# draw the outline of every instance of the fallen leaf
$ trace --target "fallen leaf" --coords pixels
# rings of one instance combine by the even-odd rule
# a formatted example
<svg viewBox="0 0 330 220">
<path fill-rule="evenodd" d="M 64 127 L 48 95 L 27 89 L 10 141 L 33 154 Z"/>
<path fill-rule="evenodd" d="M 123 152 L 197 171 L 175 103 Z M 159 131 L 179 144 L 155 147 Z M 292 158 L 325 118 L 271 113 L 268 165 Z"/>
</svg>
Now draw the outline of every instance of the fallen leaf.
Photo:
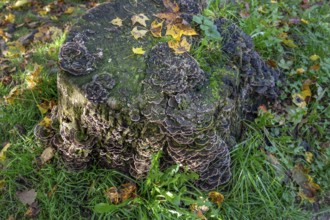
<svg viewBox="0 0 330 220">
<path fill-rule="evenodd" d="M 180 15 L 178 13 L 168 12 L 163 12 L 165 13 L 160 13 L 154 14 L 155 17 L 166 20 L 167 25 L 168 24 L 173 23 L 173 21 L 174 21 L 178 18 L 180 18 Z"/>
<path fill-rule="evenodd" d="M 191 204 L 190 206 L 190 210 L 194 212 L 198 218 L 203 220 L 207 220 L 207 219 L 204 215 L 203 213 L 208 211 L 209 209 L 210 208 L 204 205 L 200 206 L 199 206 L 196 204 Z"/>
<path fill-rule="evenodd" d="M 304 155 L 306 160 L 308 163 L 311 163 L 313 159 L 313 153 L 307 151 L 307 153 L 306 151 Z"/>
<path fill-rule="evenodd" d="M 6 152 L 10 146 L 12 144 L 8 143 L 1 149 L 0 154 L 0 162 L 2 162 L 6 160 Z"/>
<path fill-rule="evenodd" d="M 15 220 L 15 219 L 14 215 L 10 215 L 7 219 L 8 220 Z"/>
<path fill-rule="evenodd" d="M 136 48 L 133 47 L 132 50 L 134 54 L 142 55 L 146 53 L 145 52 L 142 47 Z"/>
<path fill-rule="evenodd" d="M 168 36 L 172 36 L 173 39 L 177 41 L 179 41 L 183 33 L 183 29 L 182 31 L 177 25 L 169 24 L 168 26 L 167 24 L 166 34 L 164 35 Z"/>
<path fill-rule="evenodd" d="M 307 20 L 303 19 L 301 19 L 301 22 L 304 24 L 309 24 L 309 22 Z"/>
<path fill-rule="evenodd" d="M 15 19 L 15 15 L 11 13 L 7 15 L 5 15 L 5 22 L 10 23 L 14 23 Z"/>
<path fill-rule="evenodd" d="M 292 39 L 283 39 L 283 41 L 282 42 L 287 46 L 291 48 L 297 48 L 297 46 Z"/>
<path fill-rule="evenodd" d="M 132 31 L 131 32 L 131 33 L 135 39 L 138 39 L 144 37 L 148 31 L 146 30 L 138 30 L 137 26 L 136 28 L 135 26 Z"/>
<path fill-rule="evenodd" d="M 26 79 L 27 87 L 30 89 L 34 88 L 40 81 L 40 77 L 39 76 L 41 72 L 42 68 L 43 67 L 37 64 L 34 64 L 34 68 L 33 71 L 28 73 Z"/>
<path fill-rule="evenodd" d="M 155 20 L 151 23 L 151 27 L 150 30 L 151 34 L 155 37 L 162 37 L 162 32 L 161 34 L 162 30 L 163 22 L 160 22 L 160 23 L 156 20 Z"/>
<path fill-rule="evenodd" d="M 41 122 L 39 122 L 39 125 L 43 126 L 47 128 L 50 127 L 51 123 L 51 118 L 47 116 L 46 117 L 45 116 Z"/>
<path fill-rule="evenodd" d="M 111 21 L 112 24 L 116 26 L 120 26 L 119 27 L 123 26 L 122 21 L 123 20 L 118 17 L 117 17 Z"/>
<path fill-rule="evenodd" d="M 186 52 L 190 51 L 191 46 L 187 41 L 185 37 L 180 41 L 177 41 L 173 40 L 168 42 L 169 47 L 173 49 L 176 54 L 182 54 Z"/>
<path fill-rule="evenodd" d="M 1 190 L 5 187 L 6 183 L 5 185 L 5 180 L 0 180 L 0 190 Z"/>
<path fill-rule="evenodd" d="M 115 204 L 119 204 L 121 201 L 120 195 L 119 195 L 117 187 L 111 187 L 107 189 L 105 193 L 106 197 L 108 198 L 110 203 Z"/>
<path fill-rule="evenodd" d="M 13 4 L 11 8 L 16 9 L 22 7 L 31 1 L 28 0 L 19 0 L 15 2 L 14 5 Z"/>
<path fill-rule="evenodd" d="M 25 217 L 30 218 L 35 218 L 38 214 L 40 210 L 39 206 L 38 208 L 38 204 L 36 201 L 32 203 L 28 208 L 24 215 Z"/>
<path fill-rule="evenodd" d="M 50 191 L 49 191 L 47 195 L 48 195 L 49 198 L 53 196 L 54 192 L 55 193 L 57 189 L 57 185 L 54 185 Z"/>
<path fill-rule="evenodd" d="M 121 201 L 123 202 L 124 201 L 128 200 L 130 198 L 135 198 L 137 194 L 137 192 L 136 194 L 137 189 L 136 185 L 132 183 L 124 183 L 126 184 L 122 184 L 119 192 L 120 192 Z"/>
<path fill-rule="evenodd" d="M 72 14 L 74 12 L 75 8 L 73 7 L 68 7 L 64 12 L 64 14 Z"/>
<path fill-rule="evenodd" d="M 222 204 L 224 200 L 224 196 L 220 193 L 215 191 L 212 191 L 208 193 L 208 195 L 212 203 L 214 203 L 218 205 L 218 207 L 221 207 L 221 203 Z"/>
<path fill-rule="evenodd" d="M 304 73 L 305 71 L 305 69 L 303 68 L 298 68 L 296 71 L 297 74 L 300 75 Z"/>
<path fill-rule="evenodd" d="M 4 96 L 4 99 L 7 104 L 13 104 L 17 97 L 18 96 L 22 94 L 22 90 L 20 86 L 16 86 L 12 88 L 12 89 L 7 96 Z"/>
<path fill-rule="evenodd" d="M 303 84 L 301 89 L 301 93 L 300 93 L 301 95 L 304 99 L 305 101 L 307 97 L 311 97 L 312 95 L 310 88 L 311 82 L 311 80 L 305 80 Z"/>
<path fill-rule="evenodd" d="M 292 100 L 294 104 L 301 108 L 305 108 L 307 104 L 306 105 L 305 99 L 301 94 L 297 93 L 296 93 L 292 95 Z"/>
<path fill-rule="evenodd" d="M 309 69 L 313 71 L 318 71 L 320 68 L 320 64 L 315 64 L 311 66 L 310 67 Z"/>
<path fill-rule="evenodd" d="M 44 100 L 42 103 L 37 105 L 37 106 L 39 110 L 43 115 L 50 111 L 51 110 L 56 106 L 56 102 L 53 100 L 50 101 Z"/>
<path fill-rule="evenodd" d="M 259 106 L 258 109 L 259 110 L 265 113 L 266 111 L 267 113 L 267 107 L 263 104 Z"/>
<path fill-rule="evenodd" d="M 143 14 L 141 13 L 142 14 L 133 15 L 131 19 L 132 21 L 132 25 L 136 24 L 137 23 L 138 23 L 145 27 L 147 26 L 146 23 L 147 20 L 149 20 L 149 18 Z"/>
<path fill-rule="evenodd" d="M 40 157 L 41 163 L 42 164 L 44 164 L 50 160 L 54 157 L 55 152 L 54 148 L 50 147 L 47 147 L 42 153 Z"/>
<path fill-rule="evenodd" d="M 272 67 L 275 68 L 277 68 L 278 65 L 277 65 L 276 61 L 272 60 L 267 60 L 267 64 Z"/>
<path fill-rule="evenodd" d="M 300 186 L 298 195 L 304 200 L 308 200 L 310 203 L 314 203 L 316 199 L 316 194 L 320 187 L 317 183 L 315 183 L 313 179 L 308 173 L 309 172 L 303 165 L 299 164 L 297 164 L 292 171 L 292 179 Z"/>
<path fill-rule="evenodd" d="M 315 61 L 321 58 L 317 55 L 315 54 L 314 54 L 309 57 L 311 61 Z"/>
<path fill-rule="evenodd" d="M 175 1 L 173 2 L 170 0 L 163 0 L 163 2 L 164 6 L 172 12 L 178 12 L 180 10 L 179 6 Z"/>
<path fill-rule="evenodd" d="M 16 194 L 18 198 L 24 205 L 26 204 L 30 205 L 33 204 L 36 198 L 37 194 L 35 190 L 36 189 L 32 189 L 30 190 L 26 190 L 19 192 L 16 193 Z"/>
</svg>

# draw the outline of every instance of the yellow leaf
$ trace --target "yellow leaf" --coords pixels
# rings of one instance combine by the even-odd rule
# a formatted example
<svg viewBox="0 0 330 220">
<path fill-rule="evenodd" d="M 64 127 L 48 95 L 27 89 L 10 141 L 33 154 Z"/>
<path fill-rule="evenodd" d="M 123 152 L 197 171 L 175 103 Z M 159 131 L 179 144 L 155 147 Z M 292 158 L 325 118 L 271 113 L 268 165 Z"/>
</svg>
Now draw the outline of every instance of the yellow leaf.
<svg viewBox="0 0 330 220">
<path fill-rule="evenodd" d="M 311 66 L 310 65 L 309 70 L 318 71 L 320 68 L 321 67 L 320 64 L 315 64 Z"/>
<path fill-rule="evenodd" d="M 304 73 L 305 71 L 305 69 L 303 68 L 298 68 L 296 71 L 297 74 L 300 75 Z"/>
<path fill-rule="evenodd" d="M 187 41 L 185 37 L 180 41 L 177 41 L 173 40 L 168 42 L 169 47 L 173 49 L 176 54 L 182 54 L 189 51 L 191 46 Z"/>
<path fill-rule="evenodd" d="M 292 39 L 283 39 L 282 43 L 283 42 L 286 46 L 293 48 L 297 48 L 297 46 Z"/>
<path fill-rule="evenodd" d="M 303 19 L 301 19 L 301 22 L 305 24 L 309 24 L 309 22 L 307 20 Z"/>
<path fill-rule="evenodd" d="M 161 37 L 162 35 L 162 28 L 163 22 L 158 23 L 157 20 L 155 20 L 151 23 L 151 27 L 150 30 L 151 34 L 155 37 Z"/>
<path fill-rule="evenodd" d="M 132 50 L 134 54 L 142 55 L 146 53 L 145 52 L 142 47 L 136 48 L 133 47 Z"/>
<path fill-rule="evenodd" d="M 303 98 L 306 99 L 306 97 L 310 97 L 312 96 L 310 88 L 310 86 L 312 83 L 313 82 L 309 79 L 308 79 L 304 81 L 301 89 L 301 93 L 300 93 Z"/>
<path fill-rule="evenodd" d="M 39 125 L 43 126 L 47 128 L 50 127 L 51 123 L 52 122 L 50 117 L 46 116 L 46 118 L 45 116 L 41 122 L 39 122 Z"/>
<path fill-rule="evenodd" d="M 138 30 L 137 27 L 134 27 L 132 31 L 131 32 L 131 33 L 135 39 L 138 39 L 144 37 L 148 31 L 146 30 Z"/>
<path fill-rule="evenodd" d="M 1 149 L 0 154 L 0 162 L 1 162 L 5 161 L 6 157 L 6 152 L 10 146 L 12 144 L 8 143 Z"/>
<path fill-rule="evenodd" d="M 272 5 L 273 4 L 277 4 L 278 2 L 275 0 L 271 0 Z"/>
<path fill-rule="evenodd" d="M 117 17 L 111 21 L 112 24 L 116 26 L 120 26 L 119 27 L 123 26 L 122 21 L 123 20 L 118 17 Z"/>
<path fill-rule="evenodd" d="M 15 99 L 17 98 L 17 96 L 21 95 L 23 91 L 20 86 L 15 86 L 9 93 L 7 96 L 4 96 L 5 102 L 8 104 L 13 104 Z"/>
<path fill-rule="evenodd" d="M 177 25 L 169 24 L 168 26 L 167 24 L 166 34 L 164 35 L 171 36 L 172 36 L 173 39 L 177 41 L 179 41 L 183 33 L 183 29 L 182 31 Z"/>
<path fill-rule="evenodd" d="M 43 115 L 47 113 L 48 111 L 53 109 L 54 107 L 55 105 L 56 107 L 56 102 L 52 100 L 50 101 L 44 101 L 40 104 L 37 105 L 37 106 L 39 110 Z"/>
<path fill-rule="evenodd" d="M 28 2 L 29 4 L 29 0 L 19 0 L 17 1 L 16 1 L 14 5 L 13 4 L 12 8 L 15 9 L 19 8 L 27 4 Z"/>
<path fill-rule="evenodd" d="M 185 25 L 181 23 L 182 24 L 178 24 L 178 27 L 184 32 L 181 34 L 188 36 L 194 36 L 199 34 L 193 29 L 193 28 L 188 25 Z"/>
<path fill-rule="evenodd" d="M 310 60 L 315 61 L 321 58 L 317 55 L 315 54 L 310 56 Z"/>
<path fill-rule="evenodd" d="M 278 35 L 280 39 L 284 39 L 288 38 L 288 34 L 286 32 L 282 32 Z"/>
<path fill-rule="evenodd" d="M 220 193 L 215 191 L 212 191 L 208 193 L 208 195 L 212 203 L 214 203 L 218 205 L 218 207 L 220 207 L 224 200 L 224 196 Z"/>
<path fill-rule="evenodd" d="M 264 14 L 268 12 L 262 7 L 264 6 L 259 6 L 258 8 L 258 12 L 264 13 Z"/>
<path fill-rule="evenodd" d="M 149 20 L 149 18 L 143 14 L 141 13 L 142 14 L 133 15 L 131 19 L 132 21 L 132 25 L 135 25 L 133 24 L 138 23 L 145 27 L 147 26 L 146 23 L 147 20 Z"/>
<path fill-rule="evenodd" d="M 305 158 L 308 163 L 311 163 L 313 159 L 313 154 L 310 152 L 305 152 Z"/>
<path fill-rule="evenodd" d="M 30 89 L 34 88 L 40 81 L 40 77 L 39 76 L 41 72 L 42 68 L 43 67 L 37 64 L 34 64 L 34 70 L 32 72 L 28 73 L 27 77 L 26 78 L 27 87 Z"/>
<path fill-rule="evenodd" d="M 0 190 L 4 188 L 5 186 L 5 180 L 0 180 Z"/>
<path fill-rule="evenodd" d="M 73 7 L 69 7 L 63 12 L 66 14 L 72 14 L 73 13 L 75 8 Z"/>
<path fill-rule="evenodd" d="M 5 15 L 5 22 L 12 23 L 14 23 L 15 19 L 15 15 L 11 13 L 7 15 Z"/>
<path fill-rule="evenodd" d="M 301 94 L 297 93 L 292 95 L 292 100 L 294 104 L 301 108 L 305 108 L 306 106 L 306 102 L 303 100 L 305 99 Z"/>
</svg>

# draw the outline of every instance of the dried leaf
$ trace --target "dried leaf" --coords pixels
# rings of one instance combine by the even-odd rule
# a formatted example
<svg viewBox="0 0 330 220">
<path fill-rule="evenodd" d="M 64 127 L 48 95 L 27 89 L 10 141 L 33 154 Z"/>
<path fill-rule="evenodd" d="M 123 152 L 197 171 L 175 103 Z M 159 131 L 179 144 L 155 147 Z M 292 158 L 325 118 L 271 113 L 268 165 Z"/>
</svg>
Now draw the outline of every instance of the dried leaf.
<svg viewBox="0 0 330 220">
<path fill-rule="evenodd" d="M 291 48 L 297 48 L 297 46 L 292 39 L 283 39 L 283 41 L 282 42 L 287 46 Z"/>
<path fill-rule="evenodd" d="M 147 26 L 146 23 L 147 20 L 149 20 L 149 18 L 143 14 L 141 13 L 142 14 L 134 15 L 133 15 L 131 19 L 132 21 L 132 25 L 135 25 L 133 24 L 138 23 L 145 27 Z"/>
<path fill-rule="evenodd" d="M 155 37 L 162 37 L 162 32 L 161 34 L 162 30 L 163 22 L 158 23 L 158 22 L 159 21 L 155 20 L 151 23 L 151 27 L 150 30 L 151 34 Z"/>
<path fill-rule="evenodd" d="M 309 22 L 307 20 L 303 19 L 301 19 L 301 22 L 304 24 L 309 24 Z"/>
<path fill-rule="evenodd" d="M 137 194 L 136 192 L 137 188 L 135 184 L 131 183 L 124 183 L 126 184 L 122 184 L 120 190 L 120 194 L 121 200 L 122 202 L 128 200 L 130 198 L 135 198 Z"/>
<path fill-rule="evenodd" d="M 111 187 L 107 189 L 105 193 L 106 197 L 108 198 L 110 203 L 115 204 L 119 204 L 121 200 L 120 195 L 119 195 L 117 187 Z"/>
<path fill-rule="evenodd" d="M 155 17 L 166 20 L 167 25 L 168 24 L 173 23 L 173 21 L 174 21 L 178 18 L 180 18 L 180 15 L 177 13 L 170 12 L 166 12 L 164 13 L 160 13 L 154 14 Z"/>
<path fill-rule="evenodd" d="M 64 14 L 72 14 L 74 12 L 75 8 L 73 7 L 68 7 L 64 12 Z"/>
<path fill-rule="evenodd" d="M 49 128 L 51 124 L 51 118 L 47 116 L 46 117 L 45 116 L 41 122 L 39 122 L 39 125 L 43 126 L 47 128 Z"/>
<path fill-rule="evenodd" d="M 298 68 L 296 71 L 297 74 L 300 75 L 304 73 L 305 71 L 305 69 L 303 68 Z"/>
<path fill-rule="evenodd" d="M 27 4 L 28 2 L 29 4 L 29 0 L 19 0 L 15 2 L 14 5 L 13 4 L 11 8 L 13 9 L 16 9 L 21 7 Z"/>
<path fill-rule="evenodd" d="M 36 189 L 32 189 L 30 190 L 26 190 L 19 192 L 16 193 L 16 194 L 18 198 L 24 205 L 26 204 L 30 205 L 33 204 L 36 198 L 37 194 L 35 190 Z"/>
<path fill-rule="evenodd" d="M 305 108 L 307 104 L 306 103 L 304 100 L 304 98 L 301 94 L 297 93 L 296 93 L 292 95 L 292 100 L 294 104 L 301 108 Z"/>
<path fill-rule="evenodd" d="M 40 209 L 37 202 L 35 201 L 36 202 L 32 202 L 34 203 L 30 205 L 24 215 L 25 217 L 30 218 L 35 218 L 38 214 L 40 210 Z"/>
<path fill-rule="evenodd" d="M 5 102 L 8 104 L 13 104 L 15 100 L 17 97 L 17 96 L 21 95 L 23 91 L 22 90 L 20 86 L 16 86 L 12 88 L 12 89 L 7 96 L 4 96 Z"/>
<path fill-rule="evenodd" d="M 313 55 L 312 55 L 309 57 L 311 61 L 316 61 L 321 58 L 317 55 L 315 54 Z"/>
<path fill-rule="evenodd" d="M 34 70 L 31 72 L 29 72 L 26 78 L 27 87 L 30 89 L 34 88 L 40 81 L 40 77 L 39 76 L 41 72 L 42 68 L 43 67 L 37 64 L 34 64 Z"/>
<path fill-rule="evenodd" d="M 41 163 L 42 164 L 44 164 L 50 160 L 54 157 L 55 152 L 54 148 L 50 147 L 47 147 L 42 153 L 40 157 Z"/>
<path fill-rule="evenodd" d="M 12 144 L 8 143 L 1 149 L 0 154 L 0 162 L 2 162 L 6 160 L 6 152 L 10 146 Z"/>
<path fill-rule="evenodd" d="M 220 193 L 215 191 L 212 191 L 208 193 L 208 195 L 212 203 L 214 203 L 218 205 L 218 207 L 221 207 L 221 203 L 222 204 L 224 200 L 224 196 Z"/>
<path fill-rule="evenodd" d="M 132 31 L 131 32 L 131 33 L 135 39 L 138 39 L 144 37 L 148 31 L 146 30 L 138 30 L 137 26 L 136 28 L 135 26 Z"/>
<path fill-rule="evenodd" d="M 172 12 L 179 12 L 180 9 L 179 6 L 175 1 L 173 2 L 170 0 L 163 0 L 163 2 L 164 6 Z"/>
<path fill-rule="evenodd" d="M 15 15 L 11 13 L 7 14 L 9 15 L 5 15 L 5 22 L 10 23 L 14 23 L 15 19 Z"/>
<path fill-rule="evenodd" d="M 182 31 L 177 25 L 169 24 L 168 26 L 167 24 L 166 34 L 164 35 L 168 36 L 172 36 L 173 39 L 177 41 L 179 41 L 183 33 L 183 29 Z"/>
<path fill-rule="evenodd" d="M 43 115 L 47 113 L 47 112 L 51 110 L 56 106 L 56 102 L 52 100 L 50 101 L 44 100 L 46 101 L 44 101 L 40 104 L 37 105 L 37 106 L 39 110 Z"/>
<path fill-rule="evenodd" d="M 123 26 L 122 21 L 123 20 L 118 17 L 117 17 L 111 21 L 112 24 L 116 26 L 120 26 L 119 27 Z"/>
<path fill-rule="evenodd" d="M 190 51 L 191 46 L 187 41 L 185 37 L 180 41 L 177 41 L 173 40 L 168 42 L 169 47 L 173 49 L 176 54 L 182 54 L 186 52 Z"/>
<path fill-rule="evenodd" d="M 304 155 L 305 155 L 306 162 L 307 161 L 309 163 L 311 163 L 313 159 L 313 153 L 307 151 L 307 153 L 306 151 Z"/>
<path fill-rule="evenodd" d="M 316 199 L 316 193 L 320 188 L 320 186 L 316 183 L 314 182 L 313 178 L 309 175 L 308 174 L 309 171 L 302 166 L 304 165 L 299 164 L 297 165 L 296 165 L 292 171 L 292 177 L 295 182 L 300 186 L 300 191 L 298 194 L 302 199 L 307 200 L 312 203 L 314 203 Z"/>
<path fill-rule="evenodd" d="M 310 67 L 309 69 L 313 71 L 318 71 L 320 68 L 320 64 L 315 64 L 311 66 Z"/>
<path fill-rule="evenodd" d="M 134 54 L 142 55 L 146 53 L 145 52 L 142 47 L 136 48 L 133 47 L 132 50 Z"/>
</svg>

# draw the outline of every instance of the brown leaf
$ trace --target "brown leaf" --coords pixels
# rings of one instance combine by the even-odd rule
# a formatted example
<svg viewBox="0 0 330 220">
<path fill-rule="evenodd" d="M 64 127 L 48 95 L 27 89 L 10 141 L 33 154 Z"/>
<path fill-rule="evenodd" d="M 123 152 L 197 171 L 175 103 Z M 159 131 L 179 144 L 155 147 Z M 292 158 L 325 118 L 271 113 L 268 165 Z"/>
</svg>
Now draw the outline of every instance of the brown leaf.
<svg viewBox="0 0 330 220">
<path fill-rule="evenodd" d="M 105 193 L 106 197 L 108 198 L 110 203 L 115 204 L 119 204 L 121 202 L 121 198 L 118 192 L 118 191 L 117 187 L 111 187 L 107 189 Z"/>
<path fill-rule="evenodd" d="M 137 188 L 135 184 L 131 183 L 124 183 L 126 184 L 122 184 L 120 190 L 120 195 L 122 202 L 128 200 L 130 198 L 135 198 L 137 194 L 136 192 Z"/>
<path fill-rule="evenodd" d="M 160 13 L 154 14 L 155 17 L 166 20 L 166 22 L 167 24 L 172 23 L 178 18 L 180 18 L 180 15 L 178 13 L 168 12 L 163 12 L 165 13 Z"/>
<path fill-rule="evenodd" d="M 13 104 L 15 100 L 18 96 L 22 94 L 23 91 L 20 86 L 16 86 L 12 88 L 12 89 L 7 96 L 4 96 L 5 102 L 8 104 Z"/>
<path fill-rule="evenodd" d="M 215 191 L 212 191 L 208 193 L 208 195 L 212 203 L 214 203 L 218 205 L 218 207 L 220 207 L 224 200 L 224 196 L 220 193 Z"/>
<path fill-rule="evenodd" d="M 50 160 L 54 157 L 55 152 L 54 148 L 50 147 L 47 147 L 42 153 L 40 157 L 41 163 L 42 165 L 49 161 Z"/>
<path fill-rule="evenodd" d="M 37 202 L 36 201 L 30 205 L 24 215 L 25 217 L 30 218 L 35 218 L 38 214 L 40 210 L 40 209 Z"/>
<path fill-rule="evenodd" d="M 173 3 L 172 0 L 163 0 L 163 2 L 164 6 L 172 12 L 178 12 L 180 10 L 179 5 L 174 1 Z"/>
<path fill-rule="evenodd" d="M 162 36 L 162 32 L 161 34 L 162 30 L 163 22 L 158 23 L 158 22 L 159 21 L 155 20 L 151 23 L 151 27 L 150 30 L 151 34 L 155 37 L 160 37 Z"/>
<path fill-rule="evenodd" d="M 311 66 L 310 67 L 309 69 L 313 71 L 318 71 L 320 68 L 320 64 L 315 64 Z"/>
<path fill-rule="evenodd" d="M 30 190 L 26 190 L 19 192 L 16 193 L 17 196 L 20 201 L 25 205 L 25 204 L 32 205 L 35 201 L 37 194 L 35 190 L 36 189 L 32 189 Z"/>
</svg>

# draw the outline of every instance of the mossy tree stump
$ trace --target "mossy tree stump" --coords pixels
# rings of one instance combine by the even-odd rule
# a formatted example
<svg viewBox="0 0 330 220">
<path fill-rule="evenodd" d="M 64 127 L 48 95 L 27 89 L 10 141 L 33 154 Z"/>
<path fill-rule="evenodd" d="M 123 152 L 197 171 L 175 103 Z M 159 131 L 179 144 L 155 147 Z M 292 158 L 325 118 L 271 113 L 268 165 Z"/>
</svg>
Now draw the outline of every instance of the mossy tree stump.
<svg viewBox="0 0 330 220">
<path fill-rule="evenodd" d="M 59 127 L 51 141 L 58 149 L 66 162 L 71 168 L 80 169 L 89 164 L 93 158 L 110 167 L 129 173 L 137 179 L 146 175 L 149 169 L 152 155 L 159 151 L 163 152 L 162 165 L 178 163 L 199 174 L 198 186 L 204 189 L 210 189 L 228 181 L 230 177 L 230 159 L 228 147 L 232 141 L 234 134 L 238 134 L 241 126 L 240 119 L 245 113 L 245 107 L 252 105 L 251 96 L 274 96 L 276 72 L 269 69 L 254 51 L 250 38 L 233 25 L 228 24 L 226 20 L 218 19 L 216 23 L 223 37 L 223 49 L 218 53 L 225 53 L 230 59 L 232 69 L 226 66 L 218 70 L 218 77 L 214 78 L 211 74 L 204 71 L 193 57 L 187 53 L 177 55 L 164 43 L 148 34 L 143 39 L 135 40 L 130 33 L 133 28 L 130 20 L 133 15 L 142 13 L 151 19 L 146 22 L 149 27 L 155 13 L 165 11 L 164 5 L 151 0 L 139 0 L 136 5 L 127 0 L 118 0 L 100 5 L 87 13 L 72 27 L 60 51 L 59 63 L 63 71 L 58 74 L 58 87 L 59 99 L 58 108 L 54 118 L 58 118 Z M 180 0 L 179 3 L 181 10 L 188 20 L 192 13 L 198 13 L 199 5 L 194 1 Z M 144 56 L 132 54 L 133 47 L 142 47 L 147 51 Z M 112 25 L 111 21 L 117 17 L 123 19 L 123 26 Z"/>
</svg>

